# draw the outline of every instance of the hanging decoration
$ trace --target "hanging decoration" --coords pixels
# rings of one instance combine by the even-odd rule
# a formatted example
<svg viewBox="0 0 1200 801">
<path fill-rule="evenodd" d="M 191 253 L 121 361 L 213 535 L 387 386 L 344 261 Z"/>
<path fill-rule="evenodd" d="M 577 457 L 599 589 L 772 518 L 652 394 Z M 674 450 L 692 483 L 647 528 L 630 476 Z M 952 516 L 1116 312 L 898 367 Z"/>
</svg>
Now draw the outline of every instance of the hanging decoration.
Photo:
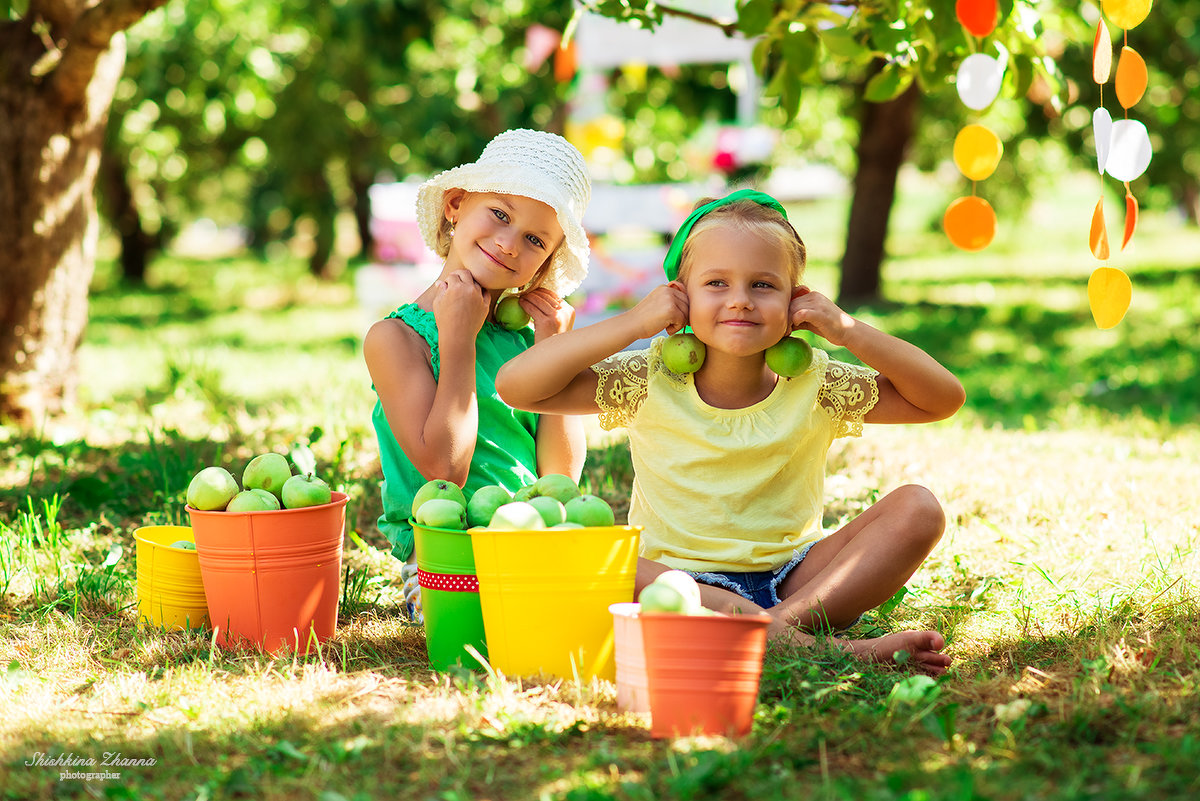
<svg viewBox="0 0 1200 801">
<path fill-rule="evenodd" d="M 943 217 L 943 229 L 953 244 L 963 250 L 977 251 L 987 247 L 994 237 L 997 223 L 995 212 L 986 200 L 977 196 L 975 183 L 991 176 L 997 167 L 1003 154 L 1003 143 L 994 132 L 982 124 L 973 123 L 964 127 L 956 137 L 953 148 L 954 162 L 965 177 L 972 182 L 971 196 L 958 198 L 950 203 Z M 964 59 L 956 74 L 956 88 L 962 103 L 974 111 L 984 111 L 999 94 L 1006 67 L 1001 60 L 982 52 L 975 52 Z M 973 37 L 984 39 L 994 31 L 999 10 L 997 0 L 956 0 L 956 15 L 963 28 Z"/>
<path fill-rule="evenodd" d="M 1148 130 L 1142 122 L 1129 118 L 1129 110 L 1142 99 L 1148 85 L 1148 73 L 1145 61 L 1128 43 L 1128 31 L 1141 23 L 1149 14 L 1152 0 L 1102 0 L 1103 15 L 1098 21 L 1093 43 L 1092 78 L 1099 87 L 1098 107 L 1093 113 L 1093 133 L 1099 175 L 1107 174 L 1124 185 L 1125 215 L 1121 252 L 1129 245 L 1137 228 L 1139 205 L 1128 184 L 1143 174 L 1150 164 L 1152 151 Z M 1130 305 L 1132 294 L 1132 282 L 1121 269 L 1106 265 L 1094 268 L 1088 283 L 1089 305 L 1096 325 L 1103 330 L 1114 327 L 1123 319 Z M 1096 260 L 1106 261 L 1112 256 L 1105 218 L 1103 191 L 1093 211 L 1089 235 L 1089 247 Z M 1105 18 L 1121 30 L 1121 48 L 1116 59 L 1114 87 L 1116 97 L 1124 116 L 1116 122 L 1104 107 L 1104 88 L 1113 74 L 1113 42 Z"/>
</svg>

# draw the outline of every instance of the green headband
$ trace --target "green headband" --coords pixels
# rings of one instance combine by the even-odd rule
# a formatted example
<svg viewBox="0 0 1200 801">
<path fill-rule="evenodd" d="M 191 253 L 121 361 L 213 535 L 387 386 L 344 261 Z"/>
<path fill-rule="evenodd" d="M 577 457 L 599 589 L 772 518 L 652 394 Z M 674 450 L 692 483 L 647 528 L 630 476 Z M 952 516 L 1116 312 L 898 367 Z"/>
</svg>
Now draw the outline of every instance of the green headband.
<svg viewBox="0 0 1200 801">
<path fill-rule="evenodd" d="M 679 228 L 671 243 L 663 264 L 664 270 L 668 281 L 674 281 L 678 276 L 684 245 L 694 226 L 700 218 L 719 207 L 743 200 L 749 200 L 776 210 L 787 220 L 787 215 L 782 205 L 774 198 L 766 193 L 749 189 L 742 189 L 695 209 Z"/>
</svg>

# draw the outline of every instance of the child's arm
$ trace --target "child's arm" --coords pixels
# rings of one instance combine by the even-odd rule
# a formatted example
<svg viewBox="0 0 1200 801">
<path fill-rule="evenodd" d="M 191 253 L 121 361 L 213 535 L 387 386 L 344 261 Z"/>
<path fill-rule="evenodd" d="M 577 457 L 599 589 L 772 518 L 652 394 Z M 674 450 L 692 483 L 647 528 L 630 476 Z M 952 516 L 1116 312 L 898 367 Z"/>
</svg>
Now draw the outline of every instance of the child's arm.
<svg viewBox="0 0 1200 801">
<path fill-rule="evenodd" d="M 864 364 L 879 372 L 879 401 L 863 418 L 867 423 L 923 423 L 949 418 L 965 402 L 965 393 L 959 380 L 948 370 L 918 347 L 881 331 L 849 315 L 820 293 L 803 288 L 793 299 L 790 309 L 793 327 L 812 331 L 835 345 L 845 347 Z"/>
<path fill-rule="evenodd" d="M 393 318 L 374 322 L 364 340 L 364 357 L 390 427 L 403 451 L 424 477 L 449 479 L 462 486 L 467 480 L 478 431 L 478 410 L 475 389 L 475 338 L 488 314 L 488 299 L 466 270 L 459 270 L 435 284 L 432 305 L 439 332 L 440 375 L 436 382 L 431 371 L 427 346 L 407 325 Z"/>
<path fill-rule="evenodd" d="M 586 434 L 582 418 L 575 415 L 540 414 L 536 438 L 537 470 L 539 475 L 558 473 L 569 476 L 578 483 L 581 477 L 587 451 Z M 535 344 L 570 331 L 574 324 L 575 310 L 550 290 L 539 288 L 527 293 L 521 298 L 521 305 L 530 315 L 533 323 Z"/>
<path fill-rule="evenodd" d="M 599 411 L 595 398 L 598 379 L 590 367 L 639 340 L 663 331 L 674 333 L 687 323 L 687 297 L 682 285 L 673 282 L 656 288 L 632 309 L 582 329 L 570 331 L 543 340 L 505 364 L 497 375 L 497 389 L 502 398 L 512 406 L 537 412 L 557 414 L 591 414 Z"/>
</svg>

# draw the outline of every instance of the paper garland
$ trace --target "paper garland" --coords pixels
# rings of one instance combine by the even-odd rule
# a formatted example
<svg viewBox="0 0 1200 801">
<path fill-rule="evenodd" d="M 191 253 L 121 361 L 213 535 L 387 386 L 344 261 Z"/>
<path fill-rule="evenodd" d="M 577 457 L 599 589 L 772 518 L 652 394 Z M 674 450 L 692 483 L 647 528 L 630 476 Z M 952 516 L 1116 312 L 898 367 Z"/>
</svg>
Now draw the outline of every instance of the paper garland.
<svg viewBox="0 0 1200 801">
<path fill-rule="evenodd" d="M 1107 175 L 1125 184 L 1125 221 L 1121 247 L 1123 252 L 1136 232 L 1139 206 L 1128 184 L 1146 172 L 1152 157 L 1152 147 L 1146 126 L 1140 121 L 1129 119 L 1129 110 L 1143 98 L 1148 82 L 1148 71 L 1144 59 L 1128 43 L 1128 31 L 1144 21 L 1151 9 L 1151 0 L 1102 0 L 1103 17 L 1098 22 L 1093 43 L 1092 79 L 1100 88 L 1099 107 L 1093 112 L 1093 133 L 1099 175 Z M 1103 266 L 1094 269 L 1088 283 L 1089 305 L 1096 325 L 1103 329 L 1112 328 L 1122 320 L 1128 310 L 1132 296 L 1132 285 L 1127 275 L 1117 267 Z M 1094 208 L 1089 234 L 1089 246 L 1094 258 L 1106 262 L 1111 256 L 1102 196 Z M 1114 84 L 1117 99 L 1125 118 L 1115 121 L 1103 106 L 1104 87 L 1113 73 L 1113 45 L 1104 17 L 1122 30 L 1122 46 L 1117 56 Z"/>
<path fill-rule="evenodd" d="M 965 126 L 956 136 L 953 149 L 954 162 L 965 177 L 972 181 L 971 196 L 958 198 L 951 202 L 943 217 L 943 229 L 952 243 L 963 250 L 976 251 L 987 247 L 994 237 L 997 223 L 995 212 L 987 201 L 975 195 L 975 183 L 984 180 L 994 173 L 1003 154 L 1003 146 L 998 136 L 984 125 L 975 123 Z M 973 53 L 964 59 L 956 74 L 956 89 L 964 105 L 977 112 L 986 109 L 997 98 L 1004 76 L 1005 66 L 1001 61 L 984 53 Z M 956 0 L 956 17 L 971 37 L 984 38 L 995 30 L 999 10 L 997 0 Z"/>
</svg>

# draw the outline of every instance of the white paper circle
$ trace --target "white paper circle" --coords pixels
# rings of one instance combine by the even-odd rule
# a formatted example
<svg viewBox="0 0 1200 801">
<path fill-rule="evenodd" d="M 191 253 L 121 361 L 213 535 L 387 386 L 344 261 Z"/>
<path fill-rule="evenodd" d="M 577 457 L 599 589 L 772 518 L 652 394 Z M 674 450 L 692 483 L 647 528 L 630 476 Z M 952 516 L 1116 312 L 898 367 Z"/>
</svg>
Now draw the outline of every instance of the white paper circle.
<svg viewBox="0 0 1200 801">
<path fill-rule="evenodd" d="M 1093 114 L 1093 137 L 1096 150 L 1098 171 L 1102 175 L 1105 171 L 1106 165 L 1109 153 L 1112 124 L 1111 114 L 1104 108 L 1097 108 Z"/>
<path fill-rule="evenodd" d="M 963 103 L 971 109 L 980 110 L 990 105 L 996 98 L 1000 90 L 1004 74 L 1004 66 L 999 60 L 981 53 L 971 55 L 964 59 L 958 70 L 956 77 L 956 88 Z"/>
<path fill-rule="evenodd" d="M 1110 176 L 1122 182 L 1132 181 L 1142 175 L 1151 161 L 1152 151 L 1147 129 L 1143 123 L 1135 120 L 1121 119 L 1112 124 L 1109 153 L 1105 169 Z"/>
</svg>

